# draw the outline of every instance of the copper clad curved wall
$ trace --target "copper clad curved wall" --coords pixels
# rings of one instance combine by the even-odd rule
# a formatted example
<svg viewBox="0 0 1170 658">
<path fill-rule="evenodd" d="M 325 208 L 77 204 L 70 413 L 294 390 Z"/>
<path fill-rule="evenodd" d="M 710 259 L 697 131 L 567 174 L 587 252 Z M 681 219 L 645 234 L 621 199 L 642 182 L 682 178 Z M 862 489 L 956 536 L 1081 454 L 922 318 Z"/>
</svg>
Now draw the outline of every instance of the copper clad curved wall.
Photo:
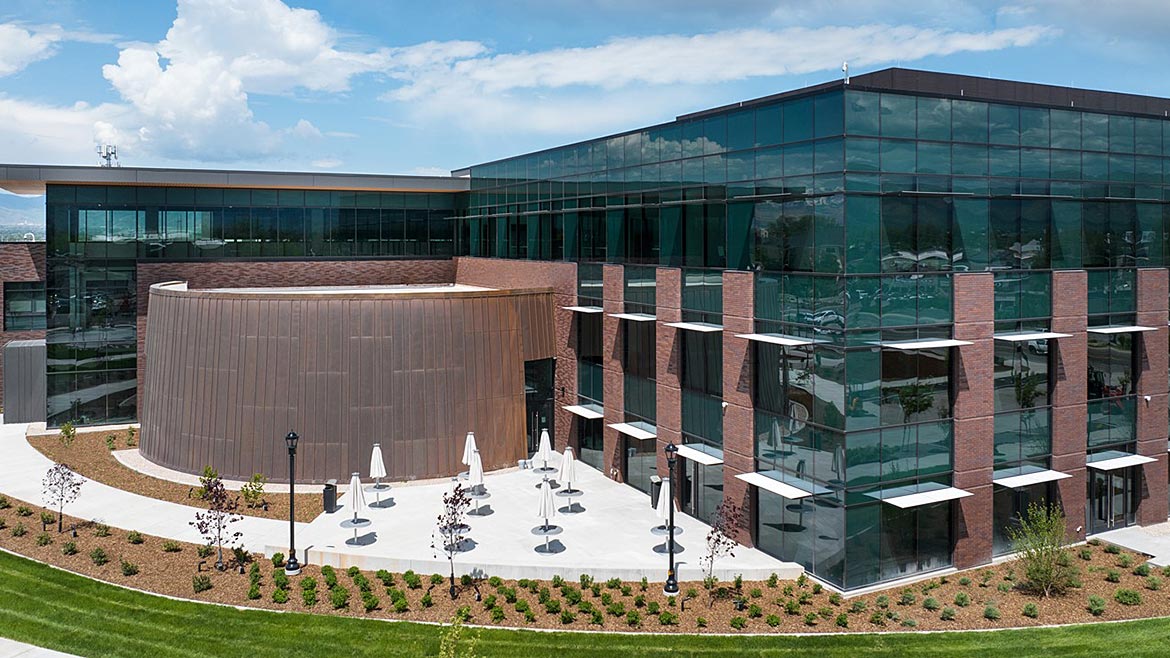
<svg viewBox="0 0 1170 658">
<path fill-rule="evenodd" d="M 195 474 L 211 464 L 226 478 L 244 479 L 259 471 L 274 481 L 287 481 L 288 458 L 283 436 L 292 428 L 301 436 L 297 461 L 298 481 L 345 480 L 352 471 L 367 475 L 372 444 L 380 441 L 391 480 L 448 476 L 465 469 L 460 463 L 465 432 L 474 430 L 486 469 L 504 467 L 525 456 L 524 361 L 552 354 L 525 354 L 525 348 L 542 352 L 552 346 L 552 295 L 549 290 L 401 292 L 286 291 L 186 290 L 183 284 L 158 284 L 150 292 L 140 449 L 146 458 L 170 468 Z"/>
</svg>

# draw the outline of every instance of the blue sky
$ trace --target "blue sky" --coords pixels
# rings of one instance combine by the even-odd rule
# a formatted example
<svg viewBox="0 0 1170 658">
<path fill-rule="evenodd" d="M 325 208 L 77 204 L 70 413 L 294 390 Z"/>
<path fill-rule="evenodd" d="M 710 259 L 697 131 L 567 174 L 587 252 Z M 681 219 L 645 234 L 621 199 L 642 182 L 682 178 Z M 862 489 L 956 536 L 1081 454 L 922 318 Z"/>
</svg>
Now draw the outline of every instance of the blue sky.
<svg viewBox="0 0 1170 658">
<path fill-rule="evenodd" d="M 531 0 L 399 2 L 368 0 L 6 0 L 0 7 L 0 162 L 94 164 L 96 143 L 117 143 L 123 165 L 440 174 L 463 166 L 671 119 L 679 114 L 836 78 L 843 59 L 855 74 L 895 65 L 1170 97 L 1170 78 L 1164 71 L 1170 48 L 1170 3 L 1163 0 L 1005 0 L 998 2 L 975 0 Z"/>
</svg>

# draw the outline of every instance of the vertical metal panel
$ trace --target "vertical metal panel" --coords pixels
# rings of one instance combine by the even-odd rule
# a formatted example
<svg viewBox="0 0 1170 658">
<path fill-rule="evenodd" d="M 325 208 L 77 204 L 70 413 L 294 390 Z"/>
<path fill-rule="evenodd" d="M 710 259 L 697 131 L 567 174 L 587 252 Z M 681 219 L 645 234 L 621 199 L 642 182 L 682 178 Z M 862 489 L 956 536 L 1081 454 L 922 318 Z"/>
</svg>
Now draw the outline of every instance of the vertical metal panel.
<svg viewBox="0 0 1170 658">
<path fill-rule="evenodd" d="M 46 340 L 29 340 L 11 341 L 4 346 L 4 422 L 11 423 L 44 422 L 46 417 Z"/>
</svg>

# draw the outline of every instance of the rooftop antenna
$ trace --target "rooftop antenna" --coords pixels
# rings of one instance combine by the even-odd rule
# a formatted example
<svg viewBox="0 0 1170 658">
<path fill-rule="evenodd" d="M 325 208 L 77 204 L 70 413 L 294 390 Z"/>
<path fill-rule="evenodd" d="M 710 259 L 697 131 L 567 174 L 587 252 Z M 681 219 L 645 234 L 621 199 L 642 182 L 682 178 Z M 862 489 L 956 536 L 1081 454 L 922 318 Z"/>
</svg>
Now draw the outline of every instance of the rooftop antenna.
<svg viewBox="0 0 1170 658">
<path fill-rule="evenodd" d="M 844 84 L 848 85 L 850 81 L 849 72 L 849 66 L 847 61 L 844 61 L 841 68 L 844 74 Z"/>
<path fill-rule="evenodd" d="M 118 158 L 116 145 L 100 145 L 95 148 L 101 162 L 101 166 L 106 168 L 115 167 L 121 167 Z"/>
</svg>

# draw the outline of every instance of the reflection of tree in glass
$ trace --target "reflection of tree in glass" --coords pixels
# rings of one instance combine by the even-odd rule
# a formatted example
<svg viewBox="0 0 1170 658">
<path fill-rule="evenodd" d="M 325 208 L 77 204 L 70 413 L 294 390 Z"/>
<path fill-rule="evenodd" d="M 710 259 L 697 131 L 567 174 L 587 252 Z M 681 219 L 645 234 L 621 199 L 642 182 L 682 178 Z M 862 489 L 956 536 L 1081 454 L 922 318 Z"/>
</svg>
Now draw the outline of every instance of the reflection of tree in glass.
<svg viewBox="0 0 1170 658">
<path fill-rule="evenodd" d="M 910 416 L 928 411 L 934 406 L 934 399 L 932 391 L 929 386 L 917 383 L 898 388 L 898 401 L 904 416 L 903 422 L 908 423 Z"/>
</svg>

